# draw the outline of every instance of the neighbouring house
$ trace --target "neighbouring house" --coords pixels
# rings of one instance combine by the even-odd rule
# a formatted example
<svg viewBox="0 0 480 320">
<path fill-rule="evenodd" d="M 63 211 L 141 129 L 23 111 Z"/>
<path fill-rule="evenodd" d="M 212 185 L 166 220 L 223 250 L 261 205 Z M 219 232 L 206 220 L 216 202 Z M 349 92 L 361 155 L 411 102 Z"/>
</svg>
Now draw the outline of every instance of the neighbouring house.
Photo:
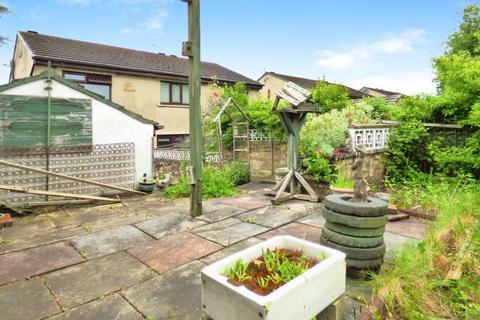
<svg viewBox="0 0 480 320">
<path fill-rule="evenodd" d="M 152 175 L 152 147 L 155 129 L 159 127 L 156 123 L 74 83 L 51 71 L 50 77 L 51 85 L 50 95 L 51 103 L 50 123 L 51 147 L 91 147 L 98 145 L 134 143 L 134 164 L 135 172 L 133 176 L 136 180 L 144 174 Z M 37 146 L 45 146 L 47 134 L 47 120 L 48 70 L 37 75 L 14 81 L 8 84 L 0 86 L 0 148 L 23 147 L 28 149 Z M 89 165 L 88 162 L 80 165 Z"/>
<path fill-rule="evenodd" d="M 398 92 L 389 91 L 381 89 L 368 87 L 363 87 L 359 90 L 367 95 L 368 95 L 385 99 L 388 102 L 394 103 L 398 102 L 401 98 L 407 96 L 403 94 Z"/>
<path fill-rule="evenodd" d="M 257 81 L 264 86 L 259 90 L 260 95 L 266 98 L 271 99 L 275 98 L 276 92 L 280 90 L 287 82 L 292 82 L 306 89 L 310 89 L 314 87 L 319 80 L 316 80 L 282 74 L 280 74 L 273 72 L 265 72 Z M 367 95 L 359 91 L 349 87 L 342 85 L 346 88 L 348 92 L 349 98 L 353 100 L 360 99 Z"/>
<path fill-rule="evenodd" d="M 127 109 L 159 124 L 162 128 L 156 131 L 156 145 L 159 146 L 186 141 L 189 134 L 189 119 L 188 115 L 189 93 L 188 79 L 189 71 L 188 59 L 161 53 L 148 52 L 45 35 L 32 31 L 18 32 L 12 62 L 10 78 L 11 81 L 39 74 L 46 69 L 49 61 L 57 73 L 66 79 L 76 82 L 84 88 L 101 95 L 106 99 L 126 107 Z M 201 105 L 205 107 L 212 92 L 208 85 L 215 79 L 221 84 L 245 83 L 251 96 L 255 96 L 262 87 L 260 83 L 215 63 L 202 62 L 201 67 L 202 82 Z"/>
</svg>

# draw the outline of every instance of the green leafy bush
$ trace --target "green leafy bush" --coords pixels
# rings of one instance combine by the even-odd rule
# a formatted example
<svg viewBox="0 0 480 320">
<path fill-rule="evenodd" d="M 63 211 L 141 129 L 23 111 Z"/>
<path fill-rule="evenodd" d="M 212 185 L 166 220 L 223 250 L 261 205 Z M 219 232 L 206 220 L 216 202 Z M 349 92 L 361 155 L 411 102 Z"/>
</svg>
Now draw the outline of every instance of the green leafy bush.
<svg viewBox="0 0 480 320">
<path fill-rule="evenodd" d="M 431 166 L 431 160 L 428 153 L 429 134 L 423 123 L 416 121 L 402 123 L 399 127 L 393 129 L 389 137 L 389 147 L 384 154 L 384 159 L 388 183 L 394 184 L 408 178 L 414 171 L 427 171 Z"/>
<path fill-rule="evenodd" d="M 320 104 L 320 111 L 327 112 L 333 110 L 340 110 L 346 107 L 349 103 L 348 91 L 344 86 L 336 84 L 332 84 L 322 80 L 320 80 L 312 90 L 312 100 L 315 102 Z"/>
<path fill-rule="evenodd" d="M 224 173 L 235 186 L 241 185 L 250 182 L 250 169 L 248 165 L 244 163 L 237 161 L 236 161 L 227 165 L 222 169 Z"/>
<path fill-rule="evenodd" d="M 304 160 L 304 162 L 307 166 L 307 172 L 313 175 L 317 182 L 331 182 L 332 180 L 333 169 L 333 165 L 330 160 L 323 155 L 319 152 L 312 150 Z"/>
<path fill-rule="evenodd" d="M 336 148 L 344 146 L 346 139 L 349 125 L 353 123 L 360 124 L 374 123 L 373 115 L 374 107 L 365 100 L 355 105 L 351 103 L 341 110 L 334 109 L 328 112 L 318 115 L 309 115 L 302 129 L 300 139 L 299 146 L 300 152 L 304 158 L 304 162 L 307 166 L 307 172 L 313 175 L 318 182 L 322 181 L 331 182 L 333 177 L 334 170 L 332 157 Z"/>
<path fill-rule="evenodd" d="M 202 198 L 206 199 L 222 197 L 235 195 L 237 191 L 233 182 L 225 173 L 217 168 L 209 166 L 205 166 L 203 172 Z M 168 198 L 173 199 L 183 197 L 188 197 L 190 194 L 190 187 L 187 181 L 185 172 L 181 176 L 179 183 L 165 188 L 164 195 Z"/>
</svg>

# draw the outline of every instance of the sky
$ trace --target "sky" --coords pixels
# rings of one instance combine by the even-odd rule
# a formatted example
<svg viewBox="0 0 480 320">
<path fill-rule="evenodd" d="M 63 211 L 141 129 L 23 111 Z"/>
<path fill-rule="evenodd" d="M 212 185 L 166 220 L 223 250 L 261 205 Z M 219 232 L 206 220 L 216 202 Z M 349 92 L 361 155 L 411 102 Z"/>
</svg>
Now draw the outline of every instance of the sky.
<svg viewBox="0 0 480 320">
<path fill-rule="evenodd" d="M 461 21 L 463 7 L 479 1 L 449 0 L 296 0 L 201 0 L 201 56 L 203 61 L 215 62 L 244 75 L 256 80 L 266 71 L 342 83 L 357 89 L 366 86 L 401 92 L 407 94 L 434 93 L 435 89 L 432 59 L 442 54 L 448 35 L 455 31 Z M 9 37 L 10 42 L 0 47 L 0 83 L 8 83 L 9 65 L 12 56 L 17 30 L 32 30 L 45 34 L 154 52 L 181 55 L 181 43 L 187 39 L 187 4 L 178 0 L 0 0 L 13 12 L 0 18 L 0 35 Z"/>
</svg>

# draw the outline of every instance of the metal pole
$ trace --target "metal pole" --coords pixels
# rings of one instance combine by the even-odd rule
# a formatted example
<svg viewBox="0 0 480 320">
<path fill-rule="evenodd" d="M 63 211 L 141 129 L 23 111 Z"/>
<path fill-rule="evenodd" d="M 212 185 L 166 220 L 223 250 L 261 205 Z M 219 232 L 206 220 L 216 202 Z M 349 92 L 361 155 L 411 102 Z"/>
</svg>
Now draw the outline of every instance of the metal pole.
<svg viewBox="0 0 480 320">
<path fill-rule="evenodd" d="M 190 207 L 190 215 L 194 217 L 198 216 L 202 214 L 202 140 L 201 142 L 202 133 L 200 95 L 201 86 L 200 69 L 200 0 L 182 0 L 188 3 L 188 41 L 183 43 L 182 51 L 183 55 L 188 56 L 190 72 L 189 81 L 189 117 L 190 139 L 190 152 L 191 166 L 187 172 L 191 186 Z"/>
</svg>

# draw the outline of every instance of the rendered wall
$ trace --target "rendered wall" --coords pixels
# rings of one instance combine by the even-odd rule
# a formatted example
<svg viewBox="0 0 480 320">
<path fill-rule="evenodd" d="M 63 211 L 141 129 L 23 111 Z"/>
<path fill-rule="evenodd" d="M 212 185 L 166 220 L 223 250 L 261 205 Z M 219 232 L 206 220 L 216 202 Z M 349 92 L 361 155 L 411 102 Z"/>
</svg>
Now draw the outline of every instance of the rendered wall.
<svg viewBox="0 0 480 320">
<path fill-rule="evenodd" d="M 87 72 L 104 74 L 112 76 L 112 101 L 126 107 L 127 109 L 142 115 L 144 117 L 154 121 L 165 128 L 157 131 L 157 134 L 163 135 L 180 134 L 189 134 L 189 116 L 188 105 L 162 105 L 160 102 L 160 78 L 130 75 L 108 72 L 92 69 L 79 69 L 54 67 L 54 70 L 61 75 L 63 71 L 67 71 Z M 207 107 L 209 98 L 212 93 L 211 89 L 208 85 L 204 84 L 201 89 L 201 105 L 203 111 Z M 37 65 L 34 69 L 34 76 L 46 70 L 46 66 L 41 66 Z M 248 95 L 252 98 L 257 95 L 257 90 L 250 90 Z"/>
<path fill-rule="evenodd" d="M 99 100 L 96 100 L 80 92 L 55 81 L 53 81 L 52 97 L 65 98 L 79 98 L 92 100 L 92 126 L 93 144 L 104 144 L 133 142 L 135 145 L 135 174 L 138 179 L 146 172 L 149 176 L 152 171 L 152 149 L 153 125 L 143 123 L 118 110 L 113 108 Z M 5 94 L 28 95 L 46 96 L 47 92 L 44 90 L 45 84 L 44 80 L 40 80 L 3 91 Z"/>
</svg>

